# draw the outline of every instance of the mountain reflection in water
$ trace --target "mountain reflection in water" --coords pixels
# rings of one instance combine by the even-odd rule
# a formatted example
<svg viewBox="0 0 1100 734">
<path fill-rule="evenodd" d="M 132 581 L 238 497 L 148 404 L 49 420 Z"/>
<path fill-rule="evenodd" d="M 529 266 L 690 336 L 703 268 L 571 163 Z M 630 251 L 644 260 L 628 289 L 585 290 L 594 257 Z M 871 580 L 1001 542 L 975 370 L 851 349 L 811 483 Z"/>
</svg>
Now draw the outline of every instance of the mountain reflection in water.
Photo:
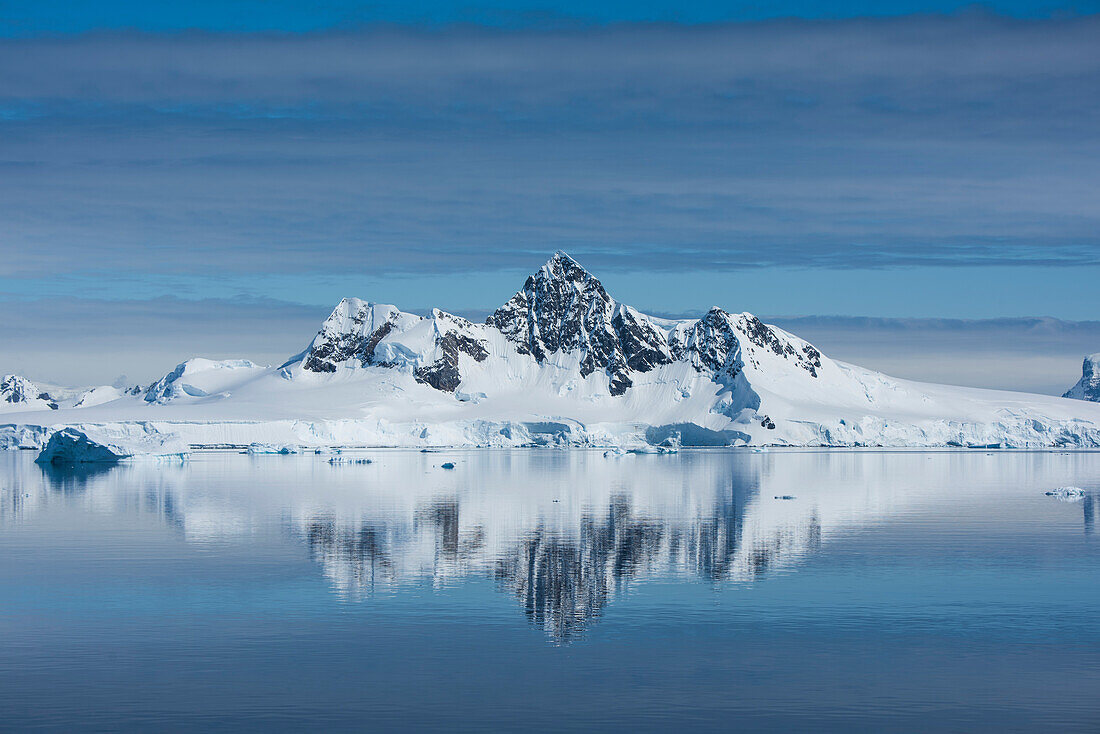
<svg viewBox="0 0 1100 734">
<path fill-rule="evenodd" d="M 459 452 L 457 471 L 440 472 L 438 455 L 374 451 L 372 465 L 332 465 L 315 456 L 249 458 L 224 454 L 201 454 L 185 465 L 143 464 L 70 470 L 16 462 L 9 473 L 13 486 L 0 493 L 0 524 L 20 523 L 59 503 L 80 506 L 91 512 L 152 516 L 193 544 L 247 542 L 266 531 L 303 543 L 339 598 L 362 603 L 383 590 L 394 594 L 415 583 L 441 587 L 478 579 L 495 584 L 504 598 L 511 597 L 532 625 L 556 642 L 566 642 L 591 629 L 613 601 L 647 580 L 701 581 L 715 585 L 749 584 L 770 574 L 793 570 L 831 539 L 902 515 L 911 507 L 934 508 L 962 491 L 988 493 L 1025 479 L 1040 488 L 1061 482 L 1066 458 L 1043 454 L 998 455 L 940 454 L 684 452 L 678 455 L 605 459 L 595 452 Z M 1074 509 L 1051 500 L 1050 511 L 1083 513 L 1085 534 L 1093 531 L 1097 510 L 1091 491 Z M 959 488 L 959 477 L 980 476 L 980 486 Z"/>
<path fill-rule="evenodd" d="M 390 586 L 400 582 L 400 571 L 415 554 L 430 546 L 432 555 L 427 565 L 434 578 L 479 575 L 490 578 L 519 602 L 530 622 L 556 640 L 566 640 L 588 628 L 617 593 L 624 593 L 632 579 L 693 574 L 713 582 L 754 578 L 767 572 L 773 560 L 786 552 L 811 552 L 820 544 L 821 528 L 812 511 L 805 521 L 778 529 L 771 537 L 755 539 L 751 547 L 742 549 L 743 504 L 732 501 L 717 502 L 705 516 L 689 518 L 664 517 L 636 512 L 629 494 L 613 495 L 602 512 L 584 511 L 574 529 L 551 528 L 543 517 L 531 516 L 532 528 L 505 542 L 501 553 L 487 547 L 485 525 L 462 526 L 460 501 L 456 498 L 436 499 L 416 509 L 411 531 L 393 524 L 366 521 L 349 527 L 333 517 L 313 517 L 305 523 L 305 538 L 313 557 L 341 592 L 357 599 L 368 595 L 380 585 Z"/>
</svg>

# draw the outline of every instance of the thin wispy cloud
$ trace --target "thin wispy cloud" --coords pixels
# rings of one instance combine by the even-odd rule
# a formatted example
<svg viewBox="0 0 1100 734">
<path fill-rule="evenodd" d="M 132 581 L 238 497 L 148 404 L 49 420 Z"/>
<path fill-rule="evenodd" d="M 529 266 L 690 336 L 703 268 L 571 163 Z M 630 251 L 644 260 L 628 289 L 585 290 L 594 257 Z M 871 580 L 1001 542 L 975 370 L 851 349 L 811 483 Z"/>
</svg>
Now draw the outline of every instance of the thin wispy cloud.
<svg viewBox="0 0 1100 734">
<path fill-rule="evenodd" d="M 1100 20 L 1018 21 L 966 14 L 960 17 L 741 24 L 696 27 L 642 26 L 513 31 L 460 28 L 432 31 L 385 29 L 281 35 L 113 33 L 0 41 L 0 67 L 19 71 L 0 76 L 0 248 L 0 278 L 47 278 L 55 272 L 167 273 L 197 279 L 233 273 L 444 273 L 526 268 L 552 250 L 565 247 L 595 268 L 705 270 L 791 266 L 834 269 L 944 265 L 1100 265 L 1100 51 Z"/>
</svg>

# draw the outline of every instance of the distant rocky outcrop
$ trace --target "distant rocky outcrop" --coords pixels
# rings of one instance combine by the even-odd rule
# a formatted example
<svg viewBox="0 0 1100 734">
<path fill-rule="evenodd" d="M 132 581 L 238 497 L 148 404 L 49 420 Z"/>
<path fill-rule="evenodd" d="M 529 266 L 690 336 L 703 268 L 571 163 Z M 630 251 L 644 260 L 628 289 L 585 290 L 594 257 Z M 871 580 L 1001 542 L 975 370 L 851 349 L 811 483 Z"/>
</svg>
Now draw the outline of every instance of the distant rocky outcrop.
<svg viewBox="0 0 1100 734">
<path fill-rule="evenodd" d="M 1082 370 L 1082 376 L 1078 383 L 1065 393 L 1063 397 L 1090 401 L 1095 402 L 1100 402 L 1100 353 L 1095 353 L 1084 358 Z"/>
<path fill-rule="evenodd" d="M 58 403 L 46 392 L 41 390 L 32 382 L 26 378 L 18 375 L 8 374 L 0 382 L 0 403 L 5 411 L 16 410 L 58 410 Z"/>
</svg>

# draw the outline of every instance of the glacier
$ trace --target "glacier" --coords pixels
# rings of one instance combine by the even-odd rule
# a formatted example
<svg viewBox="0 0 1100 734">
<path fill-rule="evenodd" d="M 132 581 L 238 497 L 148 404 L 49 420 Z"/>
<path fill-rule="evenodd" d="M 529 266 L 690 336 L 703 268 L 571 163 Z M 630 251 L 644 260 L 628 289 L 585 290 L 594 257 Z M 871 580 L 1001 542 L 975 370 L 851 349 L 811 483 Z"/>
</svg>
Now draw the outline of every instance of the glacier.
<svg viewBox="0 0 1100 734">
<path fill-rule="evenodd" d="M 899 379 L 829 358 L 813 345 L 746 312 L 731 312 L 716 306 L 700 318 L 671 320 L 650 316 L 614 299 L 595 276 L 561 251 L 529 277 L 512 298 L 480 324 L 439 309 L 423 316 L 357 298 L 342 299 L 303 351 L 270 368 L 244 360 L 189 359 L 144 390 L 93 390 L 78 408 L 0 410 L 0 448 L 42 447 L 53 433 L 69 426 L 145 426 L 194 446 L 379 447 L 583 447 L 645 451 L 653 447 L 740 446 L 1086 448 L 1100 447 L 1100 404 L 1041 395 L 937 385 Z"/>
</svg>

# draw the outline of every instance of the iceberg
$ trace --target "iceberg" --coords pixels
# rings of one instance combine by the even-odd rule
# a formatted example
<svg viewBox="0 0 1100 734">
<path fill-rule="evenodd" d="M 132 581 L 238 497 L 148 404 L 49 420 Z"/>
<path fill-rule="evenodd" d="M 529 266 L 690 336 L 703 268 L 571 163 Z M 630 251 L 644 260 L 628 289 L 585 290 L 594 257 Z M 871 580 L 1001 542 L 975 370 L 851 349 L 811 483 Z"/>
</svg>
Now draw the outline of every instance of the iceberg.
<svg viewBox="0 0 1100 734">
<path fill-rule="evenodd" d="M 66 427 L 54 432 L 36 459 L 37 464 L 51 464 L 117 463 L 121 461 L 142 458 L 162 459 L 166 458 L 185 459 L 190 447 L 182 441 L 178 435 L 161 432 L 147 425 L 138 423 L 115 425 L 87 425 Z"/>
<path fill-rule="evenodd" d="M 287 445 L 280 445 L 261 443 L 251 443 L 246 450 L 246 453 L 250 455 L 287 455 L 299 453 L 299 447 Z"/>
</svg>

